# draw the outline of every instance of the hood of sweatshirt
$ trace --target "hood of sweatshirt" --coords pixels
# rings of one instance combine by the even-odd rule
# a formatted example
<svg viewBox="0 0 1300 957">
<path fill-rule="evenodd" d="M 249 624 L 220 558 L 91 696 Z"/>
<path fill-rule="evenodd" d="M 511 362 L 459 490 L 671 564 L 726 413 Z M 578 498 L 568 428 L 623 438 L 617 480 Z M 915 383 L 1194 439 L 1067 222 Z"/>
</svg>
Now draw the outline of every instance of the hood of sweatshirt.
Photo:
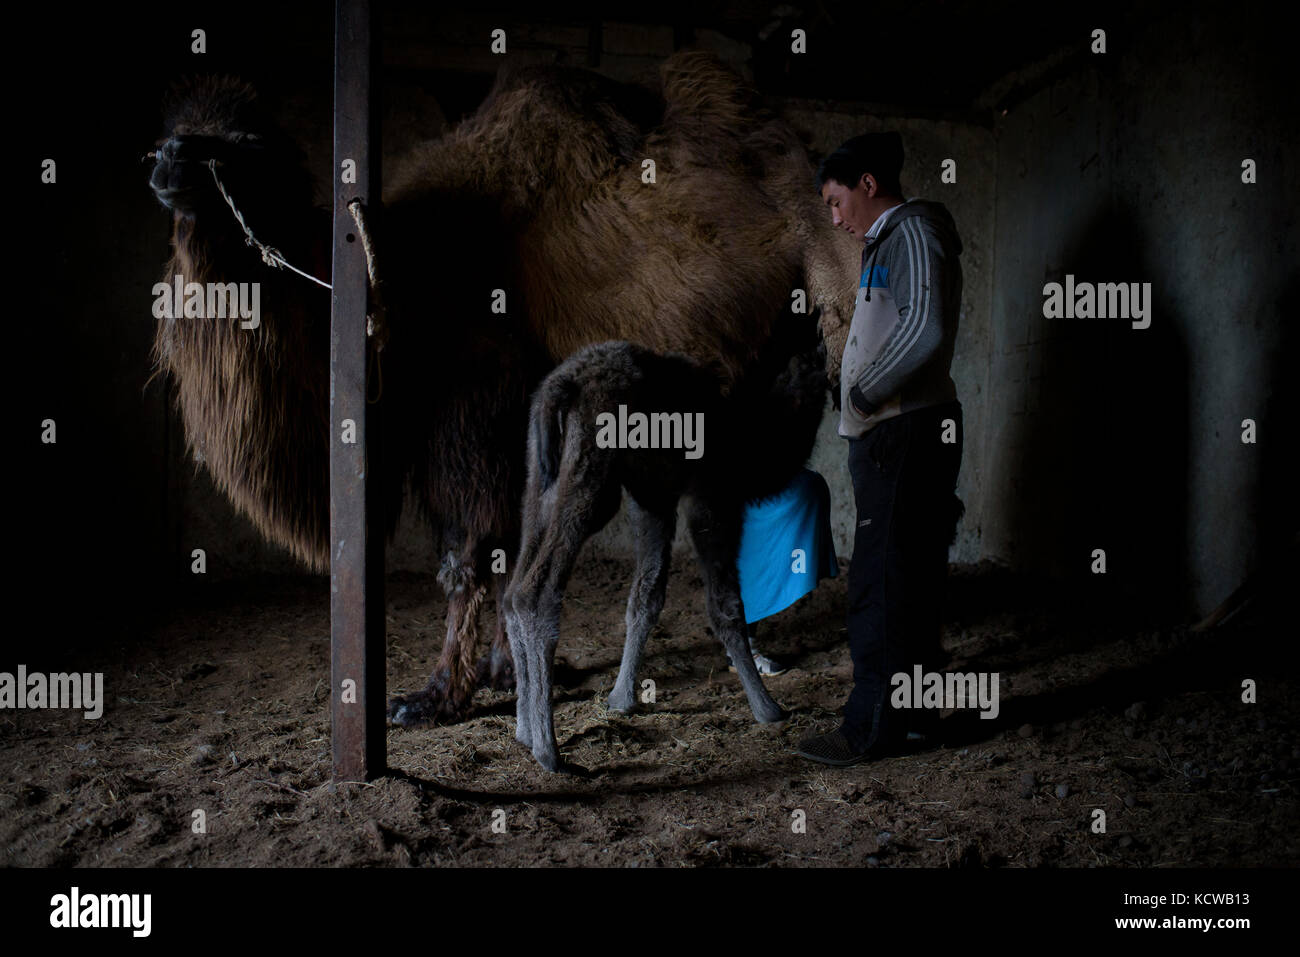
<svg viewBox="0 0 1300 957">
<path fill-rule="evenodd" d="M 905 203 L 893 212 L 876 238 L 868 247 L 879 245 L 900 223 L 909 218 L 916 217 L 924 218 L 937 228 L 941 234 L 959 254 L 962 250 L 962 245 L 956 229 L 955 223 L 950 213 L 942 203 L 925 200 L 915 199 Z"/>
<path fill-rule="evenodd" d="M 864 244 L 862 255 L 862 274 L 869 275 L 884 240 L 904 221 L 913 217 L 924 218 L 934 226 L 940 234 L 942 242 L 960 255 L 963 248 L 952 216 L 942 203 L 916 199 L 907 202 L 896 208 L 874 239 Z M 871 288 L 867 285 L 865 294 L 867 303 L 871 301 Z"/>
</svg>

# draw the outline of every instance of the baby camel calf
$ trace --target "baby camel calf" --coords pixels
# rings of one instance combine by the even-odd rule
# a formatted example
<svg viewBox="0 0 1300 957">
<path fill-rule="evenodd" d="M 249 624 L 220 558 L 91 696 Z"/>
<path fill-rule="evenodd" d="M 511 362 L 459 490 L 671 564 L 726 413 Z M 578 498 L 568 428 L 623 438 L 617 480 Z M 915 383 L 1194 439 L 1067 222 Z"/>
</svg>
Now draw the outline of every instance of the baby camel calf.
<svg viewBox="0 0 1300 957">
<path fill-rule="evenodd" d="M 697 362 L 680 355 L 660 355 L 623 341 L 591 345 L 569 358 L 544 380 L 531 405 L 522 548 L 505 600 L 507 630 L 515 663 L 517 694 L 517 737 L 550 772 L 560 768 L 551 704 L 552 672 L 563 593 L 582 545 L 617 514 L 625 487 L 636 539 L 636 567 L 626 610 L 626 639 L 620 670 L 608 704 L 613 711 L 634 710 L 636 674 L 647 637 L 663 608 L 679 499 L 686 496 L 688 529 L 704 575 L 710 624 L 735 664 L 756 721 L 773 722 L 785 717 L 760 680 L 748 647 L 736 563 L 745 501 L 780 491 L 807 459 L 825 403 L 824 353 L 814 335 L 793 347 L 789 335 L 773 343 L 754 373 L 723 398 L 716 378 Z"/>
</svg>

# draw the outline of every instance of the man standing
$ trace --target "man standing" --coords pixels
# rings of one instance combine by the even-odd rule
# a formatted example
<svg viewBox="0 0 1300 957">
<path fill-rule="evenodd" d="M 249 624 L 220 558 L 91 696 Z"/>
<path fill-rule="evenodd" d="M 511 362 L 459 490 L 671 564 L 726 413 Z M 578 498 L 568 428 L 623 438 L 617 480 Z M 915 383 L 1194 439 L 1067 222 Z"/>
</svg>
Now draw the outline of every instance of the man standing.
<svg viewBox="0 0 1300 957">
<path fill-rule="evenodd" d="M 853 687 L 839 729 L 801 741 L 798 754 L 830 765 L 845 766 L 897 752 L 911 731 L 932 731 L 939 712 L 896 710 L 890 702 L 892 676 L 921 664 L 924 672 L 941 669 L 941 604 L 947 569 L 947 554 L 963 507 L 954 494 L 962 447 L 962 411 L 950 373 L 961 298 L 960 242 L 950 213 L 939 203 L 903 199 L 899 179 L 904 153 L 898 133 L 879 133 L 851 138 L 823 162 L 818 177 L 822 198 L 830 208 L 834 224 L 864 241 L 860 287 L 841 368 L 839 434 L 849 440 L 849 468 L 854 487 L 857 521 L 848 581 L 848 639 L 854 667 Z"/>
</svg>

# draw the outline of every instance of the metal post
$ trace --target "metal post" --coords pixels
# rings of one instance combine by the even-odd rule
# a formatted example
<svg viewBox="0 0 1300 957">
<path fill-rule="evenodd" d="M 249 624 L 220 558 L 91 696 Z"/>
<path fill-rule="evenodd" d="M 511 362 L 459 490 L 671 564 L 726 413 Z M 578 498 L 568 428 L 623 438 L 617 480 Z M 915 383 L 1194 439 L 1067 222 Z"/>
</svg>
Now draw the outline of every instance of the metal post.
<svg viewBox="0 0 1300 957">
<path fill-rule="evenodd" d="M 331 705 L 334 780 L 367 780 L 384 772 L 386 765 L 384 705 L 385 675 L 384 527 L 378 475 L 381 439 L 378 407 L 366 402 L 369 392 L 366 326 L 368 284 L 365 256 L 347 203 L 360 198 L 373 224 L 379 213 L 379 155 L 376 116 L 371 114 L 374 42 L 376 38 L 370 0 L 337 0 L 335 41 L 334 184 L 330 408 L 331 638 Z M 355 165 L 355 181 L 343 174 L 349 160 Z M 350 420 L 356 441 L 345 442 Z"/>
</svg>

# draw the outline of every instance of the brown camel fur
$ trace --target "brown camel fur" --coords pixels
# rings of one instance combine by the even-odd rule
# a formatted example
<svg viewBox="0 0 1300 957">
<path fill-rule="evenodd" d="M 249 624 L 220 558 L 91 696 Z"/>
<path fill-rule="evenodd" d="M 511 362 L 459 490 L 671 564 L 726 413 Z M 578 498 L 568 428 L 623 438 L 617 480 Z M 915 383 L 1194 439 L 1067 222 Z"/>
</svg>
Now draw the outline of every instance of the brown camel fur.
<svg viewBox="0 0 1300 957">
<path fill-rule="evenodd" d="M 686 354 L 718 371 L 728 387 L 767 339 L 773 321 L 791 305 L 791 274 L 802 275 L 809 302 L 820 304 L 828 350 L 828 372 L 834 379 L 854 304 L 858 248 L 825 215 L 806 152 L 791 128 L 764 108 L 736 75 L 706 53 L 681 53 L 663 63 L 660 89 L 653 94 L 577 69 L 530 67 L 504 71 L 480 110 L 445 136 L 416 148 L 394 166 L 386 196 L 396 199 L 433 192 L 489 197 L 511 237 L 512 271 L 526 324 L 556 362 L 594 341 L 627 340 L 657 352 Z M 655 163 L 655 183 L 643 182 L 645 159 Z"/>
</svg>

